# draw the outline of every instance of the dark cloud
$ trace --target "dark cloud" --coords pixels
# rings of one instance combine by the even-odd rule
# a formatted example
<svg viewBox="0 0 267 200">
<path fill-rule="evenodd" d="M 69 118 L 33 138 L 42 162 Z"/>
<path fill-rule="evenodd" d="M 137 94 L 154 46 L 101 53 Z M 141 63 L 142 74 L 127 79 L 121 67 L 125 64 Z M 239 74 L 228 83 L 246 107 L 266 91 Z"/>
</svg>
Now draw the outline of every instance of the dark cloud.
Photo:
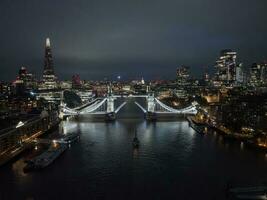
<svg viewBox="0 0 267 200">
<path fill-rule="evenodd" d="M 173 77 L 176 67 L 183 64 L 191 66 L 193 73 L 198 74 L 206 67 L 212 67 L 221 49 L 231 48 L 239 52 L 239 59 L 247 65 L 256 61 L 261 61 L 266 58 L 267 48 L 266 35 L 267 31 L 266 0 L 203 0 L 199 1 L 193 0 L 80 0 L 61 1 L 49 0 L 44 1 L 38 0 L 1 0 L 0 5 L 0 66 L 7 73 L 1 74 L 1 79 L 9 80 L 15 77 L 20 66 L 24 65 L 40 76 L 43 66 L 44 42 L 46 37 L 51 37 L 56 71 L 61 79 L 70 78 L 73 73 L 80 73 L 83 79 L 100 79 L 106 77 L 113 77 L 120 73 L 126 78 L 143 76 L 147 78 Z"/>
</svg>

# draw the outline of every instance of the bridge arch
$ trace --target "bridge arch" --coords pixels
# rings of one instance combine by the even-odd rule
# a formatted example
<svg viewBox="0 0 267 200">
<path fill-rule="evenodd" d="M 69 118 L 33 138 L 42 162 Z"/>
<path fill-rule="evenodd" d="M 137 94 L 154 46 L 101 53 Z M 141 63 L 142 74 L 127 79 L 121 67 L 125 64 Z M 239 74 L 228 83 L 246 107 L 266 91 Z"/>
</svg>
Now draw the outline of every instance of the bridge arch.
<svg viewBox="0 0 267 200">
<path fill-rule="evenodd" d="M 105 98 L 100 99 L 96 99 L 87 105 L 83 105 L 75 108 L 69 108 L 63 103 L 61 104 L 60 113 L 60 117 L 64 119 L 64 116 L 68 116 L 91 115 L 102 115 L 107 117 L 111 120 L 114 120 L 116 115 L 127 103 L 126 100 L 122 103 L 115 109 L 114 102 L 115 100 L 122 97 L 130 98 L 134 97 L 135 98 L 146 98 L 146 107 L 144 107 L 136 101 L 135 102 L 138 108 L 142 110 L 149 120 L 153 116 L 160 116 L 161 114 L 168 115 L 195 115 L 197 112 L 196 103 L 192 103 L 192 105 L 182 109 L 176 109 L 169 106 L 165 104 L 155 97 L 153 93 L 149 93 L 148 95 L 132 95 L 124 96 L 118 95 L 114 95 L 110 91 Z"/>
</svg>

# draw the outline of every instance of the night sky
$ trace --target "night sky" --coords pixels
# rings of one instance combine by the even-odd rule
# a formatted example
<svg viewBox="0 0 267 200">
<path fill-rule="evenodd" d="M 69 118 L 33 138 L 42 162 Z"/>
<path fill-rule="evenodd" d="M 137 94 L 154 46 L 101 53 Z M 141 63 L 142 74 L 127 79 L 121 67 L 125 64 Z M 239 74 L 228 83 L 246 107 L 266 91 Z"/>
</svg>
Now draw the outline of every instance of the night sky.
<svg viewBox="0 0 267 200">
<path fill-rule="evenodd" d="M 176 68 L 181 65 L 186 65 L 190 66 L 194 75 L 200 75 L 206 67 L 212 68 L 221 49 L 229 48 L 238 51 L 238 59 L 248 66 L 253 62 L 259 62 L 267 59 L 267 0 L 261 0 L 67 0 L 0 0 L 0 69 L 5 72 L 0 75 L 0 80 L 11 80 L 15 78 L 21 66 L 25 66 L 39 78 L 43 69 L 43 62 L 45 38 L 50 37 L 53 51 L 56 75 L 61 79 L 70 79 L 72 75 L 78 73 L 82 79 L 91 80 L 102 79 L 106 77 L 110 79 L 120 75 L 123 79 L 144 77 L 145 79 L 168 78 L 174 78 Z"/>
</svg>

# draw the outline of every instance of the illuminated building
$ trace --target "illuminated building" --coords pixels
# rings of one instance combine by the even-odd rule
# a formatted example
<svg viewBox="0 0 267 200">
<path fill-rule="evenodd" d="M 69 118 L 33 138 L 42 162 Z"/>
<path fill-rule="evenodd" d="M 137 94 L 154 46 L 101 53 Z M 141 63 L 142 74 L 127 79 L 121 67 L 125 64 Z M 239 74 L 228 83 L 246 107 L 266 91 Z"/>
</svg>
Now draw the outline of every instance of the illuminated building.
<svg viewBox="0 0 267 200">
<path fill-rule="evenodd" d="M 40 116 L 36 116 L 23 121 L 19 121 L 15 124 L 7 128 L 0 130 L 0 166 L 8 161 L 26 149 L 28 145 L 27 145 L 29 141 L 33 141 L 33 140 L 47 131 L 52 128 L 57 128 L 58 118 L 56 111 L 49 114 L 45 111 L 41 112 Z"/>
<path fill-rule="evenodd" d="M 209 74 L 206 72 L 204 75 L 204 80 L 205 82 L 209 82 L 210 80 Z"/>
<path fill-rule="evenodd" d="M 183 66 L 181 66 L 181 67 L 177 69 L 176 74 L 177 75 L 176 78 L 177 83 L 178 87 L 182 87 L 187 85 L 189 84 L 188 80 L 189 82 L 189 67 Z"/>
<path fill-rule="evenodd" d="M 188 97 L 188 96 L 187 92 L 183 89 L 176 89 L 173 91 L 175 96 L 177 96 L 177 98 L 183 98 L 184 99 Z"/>
<path fill-rule="evenodd" d="M 61 98 L 62 92 L 59 90 L 40 90 L 42 91 L 38 91 L 35 95 L 36 95 L 36 99 L 39 100 L 43 98 L 44 99 L 48 102 L 51 103 L 59 104 L 61 100 Z"/>
<path fill-rule="evenodd" d="M 129 85 L 123 85 L 122 90 L 125 91 L 129 91 L 127 92 L 131 91 L 131 86 Z"/>
<path fill-rule="evenodd" d="M 144 85 L 145 83 L 144 78 L 142 76 L 141 84 Z"/>
<path fill-rule="evenodd" d="M 4 82 L 0 82 L 0 94 L 10 96 L 8 95 L 12 95 L 14 92 L 14 85 L 11 83 Z"/>
<path fill-rule="evenodd" d="M 50 40 L 49 38 L 46 39 L 45 52 L 44 66 L 43 77 L 43 84 L 41 88 L 39 89 L 53 89 L 57 88 L 57 78 L 54 73 L 54 67 L 53 63 L 51 47 Z"/>
<path fill-rule="evenodd" d="M 180 98 L 185 98 L 187 97 L 187 93 L 185 89 L 190 83 L 189 82 L 189 67 L 185 66 L 182 66 L 176 70 L 176 79 L 177 87 L 174 92 L 177 97 Z"/>
<path fill-rule="evenodd" d="M 206 86 L 210 85 L 210 76 L 208 72 L 207 71 L 202 75 L 202 79 L 198 80 L 198 85 Z"/>
<path fill-rule="evenodd" d="M 217 70 L 215 80 L 221 82 L 221 84 L 231 84 L 235 83 L 236 79 L 236 69 L 237 65 L 236 63 L 237 53 L 231 50 L 227 49 L 228 50 L 222 50 L 219 58 L 216 62 L 216 66 L 215 66 Z"/>
<path fill-rule="evenodd" d="M 75 91 L 75 92 L 81 99 L 81 101 L 85 103 L 93 100 L 94 96 L 93 92 L 90 90 L 84 91 L 78 90 L 80 91 Z"/>
<path fill-rule="evenodd" d="M 61 86 L 58 86 L 62 89 L 71 89 L 72 87 L 72 82 L 70 81 L 62 81 L 58 84 Z"/>
<path fill-rule="evenodd" d="M 245 79 L 244 74 L 244 73 L 243 69 L 242 64 L 239 64 L 236 68 L 236 83 L 237 85 L 245 83 L 244 82 L 244 77 Z"/>
<path fill-rule="evenodd" d="M 14 84 L 16 88 L 16 92 L 19 96 L 19 94 L 23 94 L 26 90 L 28 91 L 34 89 L 36 89 L 35 88 L 37 84 L 36 80 L 35 80 L 33 75 L 27 71 L 26 67 L 21 67 L 19 71 L 19 74 L 14 82 Z"/>
<path fill-rule="evenodd" d="M 75 75 L 73 75 L 72 78 L 72 88 L 74 89 L 78 89 L 82 87 L 82 83 L 79 75 L 77 74 Z"/>
<path fill-rule="evenodd" d="M 254 63 L 253 63 L 250 69 L 250 79 L 249 81 L 250 85 L 254 86 L 258 86 L 262 85 L 266 83 L 265 78 L 266 80 L 266 76 L 267 64 L 265 63 L 260 64 Z"/>
</svg>

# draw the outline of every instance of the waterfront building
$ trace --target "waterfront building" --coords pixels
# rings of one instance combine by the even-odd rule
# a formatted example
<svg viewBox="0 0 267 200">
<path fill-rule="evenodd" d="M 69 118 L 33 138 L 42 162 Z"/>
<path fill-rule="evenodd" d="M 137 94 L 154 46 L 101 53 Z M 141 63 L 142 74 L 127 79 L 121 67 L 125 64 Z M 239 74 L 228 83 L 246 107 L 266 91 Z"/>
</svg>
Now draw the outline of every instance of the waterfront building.
<svg viewBox="0 0 267 200">
<path fill-rule="evenodd" d="M 25 121 L 19 121 L 16 125 L 3 129 L 0 130 L 0 165 L 1 165 L 5 163 L 20 153 L 26 148 L 28 143 L 33 141 L 36 138 L 57 125 L 58 121 L 58 117 L 56 112 L 53 112 L 49 114 L 47 111 L 43 111 L 40 115 L 36 116 L 33 117 Z"/>
<path fill-rule="evenodd" d="M 39 90 L 35 95 L 37 100 L 44 99 L 48 102 L 50 103 L 54 103 L 59 105 L 61 100 L 62 91 L 60 90 L 53 90 L 49 89 L 51 90 Z"/>
<path fill-rule="evenodd" d="M 246 95 L 235 96 L 231 96 L 228 101 L 223 104 L 221 104 L 222 110 L 221 114 L 220 112 L 222 123 L 226 125 L 225 126 L 237 131 L 241 131 L 242 127 L 245 127 L 260 131 L 260 129 L 266 131 L 266 106 L 265 102 L 267 97 L 265 92 L 264 94 Z"/>
</svg>

